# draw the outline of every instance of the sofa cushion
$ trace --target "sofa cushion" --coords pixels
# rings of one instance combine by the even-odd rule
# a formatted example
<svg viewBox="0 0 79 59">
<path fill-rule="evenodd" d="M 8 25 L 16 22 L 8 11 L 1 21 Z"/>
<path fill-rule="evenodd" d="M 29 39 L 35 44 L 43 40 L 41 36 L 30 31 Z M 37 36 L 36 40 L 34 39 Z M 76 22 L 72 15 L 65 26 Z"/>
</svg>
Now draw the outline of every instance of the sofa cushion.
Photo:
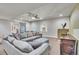
<svg viewBox="0 0 79 59">
<path fill-rule="evenodd" d="M 28 37 L 32 37 L 33 35 L 33 33 L 29 31 L 27 35 Z"/>
<path fill-rule="evenodd" d="M 26 41 L 30 41 L 34 40 L 38 38 L 40 38 L 40 36 L 32 36 L 34 37 L 25 38 L 20 40 Z"/>
<path fill-rule="evenodd" d="M 28 38 L 27 37 L 27 33 L 25 32 L 20 34 L 20 39 Z"/>
<path fill-rule="evenodd" d="M 47 55 L 48 55 L 48 50 L 49 44 L 47 43 L 43 43 L 42 45 L 33 51 L 28 54 L 31 55 L 44 55 L 42 54 Z"/>
<path fill-rule="evenodd" d="M 4 40 L 8 40 L 8 36 L 3 38 Z"/>
<path fill-rule="evenodd" d="M 23 52 L 29 53 L 29 52 L 33 51 L 33 47 L 28 43 L 20 40 L 14 40 L 13 42 L 14 46 L 21 50 Z"/>
<path fill-rule="evenodd" d="M 35 40 L 34 40 L 30 42 L 27 42 L 30 44 L 35 48 L 39 47 L 40 45 L 48 41 L 48 39 L 46 38 L 40 38 Z"/>
<path fill-rule="evenodd" d="M 13 36 L 18 40 L 20 40 L 20 34 L 18 33 L 13 33 Z"/>
<path fill-rule="evenodd" d="M 10 36 L 9 35 L 7 40 L 11 43 L 15 40 L 15 38 Z"/>
</svg>

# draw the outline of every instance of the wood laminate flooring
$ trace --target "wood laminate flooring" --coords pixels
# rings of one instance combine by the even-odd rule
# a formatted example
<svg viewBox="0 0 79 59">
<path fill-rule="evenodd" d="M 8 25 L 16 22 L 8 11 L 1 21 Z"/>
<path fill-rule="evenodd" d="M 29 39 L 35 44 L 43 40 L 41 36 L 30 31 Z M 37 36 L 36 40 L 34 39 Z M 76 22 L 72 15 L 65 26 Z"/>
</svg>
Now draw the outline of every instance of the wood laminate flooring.
<svg viewBox="0 0 79 59">
<path fill-rule="evenodd" d="M 50 45 L 49 50 L 49 55 L 60 55 L 60 40 L 55 38 L 48 38 L 49 40 L 49 47 Z"/>
</svg>

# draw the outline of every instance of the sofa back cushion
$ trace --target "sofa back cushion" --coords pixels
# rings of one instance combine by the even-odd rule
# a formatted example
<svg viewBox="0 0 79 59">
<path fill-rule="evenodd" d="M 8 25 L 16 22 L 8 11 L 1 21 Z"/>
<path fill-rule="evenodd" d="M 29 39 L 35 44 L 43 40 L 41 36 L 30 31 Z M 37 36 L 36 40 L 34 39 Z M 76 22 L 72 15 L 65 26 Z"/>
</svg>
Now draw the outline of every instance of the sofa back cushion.
<svg viewBox="0 0 79 59">
<path fill-rule="evenodd" d="M 34 50 L 32 46 L 28 43 L 20 40 L 14 40 L 13 42 L 14 46 L 21 50 L 23 52 L 29 53 L 30 52 Z"/>
<path fill-rule="evenodd" d="M 13 36 L 18 40 L 20 40 L 20 34 L 18 33 L 13 33 Z"/>
<path fill-rule="evenodd" d="M 28 38 L 27 37 L 27 33 L 25 32 L 20 34 L 20 39 Z"/>
<path fill-rule="evenodd" d="M 11 43 L 15 40 L 16 40 L 14 37 L 8 36 L 7 40 Z"/>
<path fill-rule="evenodd" d="M 33 33 L 29 31 L 27 35 L 28 37 L 32 37 L 33 35 Z"/>
<path fill-rule="evenodd" d="M 30 42 L 27 42 L 30 44 L 35 48 L 39 47 L 40 45 L 48 41 L 48 39 L 46 38 L 40 38 L 35 40 L 34 40 Z"/>
</svg>

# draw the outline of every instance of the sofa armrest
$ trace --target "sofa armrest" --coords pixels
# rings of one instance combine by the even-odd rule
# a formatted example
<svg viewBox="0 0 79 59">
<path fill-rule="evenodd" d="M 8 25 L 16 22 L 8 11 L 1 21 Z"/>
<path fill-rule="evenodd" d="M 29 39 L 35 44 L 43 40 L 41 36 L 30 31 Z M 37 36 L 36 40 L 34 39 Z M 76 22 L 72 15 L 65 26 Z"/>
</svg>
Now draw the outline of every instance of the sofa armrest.
<svg viewBox="0 0 79 59">
<path fill-rule="evenodd" d="M 48 48 L 49 44 L 47 43 L 43 43 L 42 45 L 33 51 L 28 54 L 31 55 L 40 55 L 44 53 Z"/>
</svg>

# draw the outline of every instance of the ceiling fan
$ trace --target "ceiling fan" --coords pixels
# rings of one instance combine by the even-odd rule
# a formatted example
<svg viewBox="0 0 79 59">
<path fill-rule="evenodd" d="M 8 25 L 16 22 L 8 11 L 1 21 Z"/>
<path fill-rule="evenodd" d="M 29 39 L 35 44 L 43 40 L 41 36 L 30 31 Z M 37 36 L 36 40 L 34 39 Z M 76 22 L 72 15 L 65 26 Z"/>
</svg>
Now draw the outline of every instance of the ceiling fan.
<svg viewBox="0 0 79 59">
<path fill-rule="evenodd" d="M 40 19 L 39 15 L 34 13 L 28 12 L 27 11 L 28 16 L 32 18 L 33 19 Z"/>
</svg>

